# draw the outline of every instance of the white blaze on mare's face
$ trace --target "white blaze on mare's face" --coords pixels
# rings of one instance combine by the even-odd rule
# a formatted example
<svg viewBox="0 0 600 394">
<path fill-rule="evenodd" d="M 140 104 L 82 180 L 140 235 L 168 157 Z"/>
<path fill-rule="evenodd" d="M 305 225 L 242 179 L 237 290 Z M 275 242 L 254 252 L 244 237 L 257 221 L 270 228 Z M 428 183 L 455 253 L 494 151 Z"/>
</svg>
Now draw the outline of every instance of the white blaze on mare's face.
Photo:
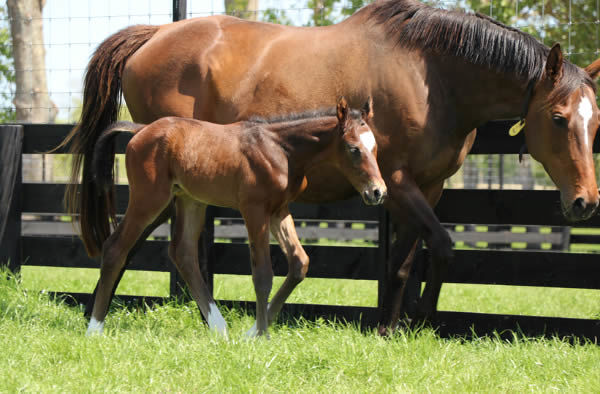
<svg viewBox="0 0 600 394">
<path fill-rule="evenodd" d="M 209 311 L 207 319 L 208 324 L 210 329 L 215 331 L 221 334 L 226 335 L 227 331 L 227 325 L 224 319 L 215 303 L 211 302 L 209 305 Z"/>
<path fill-rule="evenodd" d="M 101 322 L 97 321 L 93 316 L 90 320 L 86 334 L 86 336 L 97 335 L 101 335 L 103 331 L 104 322 L 103 321 Z"/>
<path fill-rule="evenodd" d="M 360 137 L 361 141 L 365 147 L 366 147 L 369 152 L 373 152 L 373 150 L 376 144 L 375 138 L 372 132 L 373 131 L 367 131 L 362 133 L 361 132 Z"/>
<path fill-rule="evenodd" d="M 587 148 L 588 144 L 588 124 L 593 114 L 592 104 L 588 98 L 584 96 L 581 100 L 579 104 L 578 111 L 579 115 L 583 118 L 584 131 L 584 143 Z"/>
</svg>

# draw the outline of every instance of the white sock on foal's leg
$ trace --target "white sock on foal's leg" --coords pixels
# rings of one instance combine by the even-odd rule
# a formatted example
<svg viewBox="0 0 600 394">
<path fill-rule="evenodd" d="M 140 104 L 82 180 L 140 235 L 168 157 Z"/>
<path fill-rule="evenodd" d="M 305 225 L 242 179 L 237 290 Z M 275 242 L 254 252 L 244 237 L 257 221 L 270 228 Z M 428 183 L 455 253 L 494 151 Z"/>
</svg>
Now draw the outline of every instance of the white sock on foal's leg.
<svg viewBox="0 0 600 394">
<path fill-rule="evenodd" d="M 253 338 L 257 336 L 257 323 L 255 320 L 255 322 L 251 328 L 247 331 L 245 335 L 249 338 Z"/>
<path fill-rule="evenodd" d="M 210 329 L 215 331 L 227 337 L 227 324 L 215 303 L 211 302 L 209 305 L 209 311 L 207 319 L 208 324 Z"/>
<path fill-rule="evenodd" d="M 86 334 L 86 336 L 97 335 L 102 335 L 104 323 L 104 321 L 100 322 L 93 317 L 90 320 Z"/>
</svg>

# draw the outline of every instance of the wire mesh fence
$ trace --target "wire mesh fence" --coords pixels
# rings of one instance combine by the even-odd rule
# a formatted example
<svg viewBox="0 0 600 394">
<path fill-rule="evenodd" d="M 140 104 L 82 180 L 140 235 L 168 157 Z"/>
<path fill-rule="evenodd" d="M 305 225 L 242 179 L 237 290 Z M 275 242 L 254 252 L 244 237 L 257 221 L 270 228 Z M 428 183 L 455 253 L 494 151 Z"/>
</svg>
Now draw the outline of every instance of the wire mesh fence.
<svg viewBox="0 0 600 394">
<path fill-rule="evenodd" d="M 64 123 L 76 122 L 80 113 L 84 71 L 93 51 L 102 40 L 121 28 L 134 24 L 163 24 L 173 21 L 173 3 L 168 0 L 47 0 L 39 17 L 44 30 L 40 40 L 23 43 L 31 48 L 42 46 L 45 52 L 45 73 L 48 86 L 17 93 L 14 81 L 16 73 L 35 73 L 35 69 L 30 64 L 17 71 L 12 61 L 13 47 L 10 37 L 11 18 L 6 7 L 0 7 L 0 121 L 15 120 L 17 112 L 15 106 L 20 96 L 47 94 L 50 101 L 40 110 L 47 111 L 51 122 Z M 533 35 L 547 46 L 559 41 L 566 56 L 575 63 L 583 67 L 600 56 L 600 0 L 427 0 L 429 4 L 438 7 L 480 12 Z M 366 0 L 187 0 L 187 18 L 220 14 L 229 14 L 248 19 L 302 26 L 326 25 L 339 22 L 370 1 Z M 469 156 L 460 171 L 447 181 L 447 186 L 454 188 L 545 188 L 554 186 L 539 164 L 525 156 L 524 164 L 519 164 L 516 156 Z M 57 180 L 66 179 L 66 166 L 46 161 L 34 154 L 25 158 L 24 177 L 26 181 Z"/>
</svg>

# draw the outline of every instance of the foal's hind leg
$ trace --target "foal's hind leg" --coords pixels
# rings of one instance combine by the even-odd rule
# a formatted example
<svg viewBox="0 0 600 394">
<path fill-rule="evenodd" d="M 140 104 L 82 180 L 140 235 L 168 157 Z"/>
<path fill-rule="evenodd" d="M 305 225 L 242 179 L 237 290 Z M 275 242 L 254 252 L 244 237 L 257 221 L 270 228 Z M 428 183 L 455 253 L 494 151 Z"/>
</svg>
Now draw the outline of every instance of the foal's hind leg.
<svg viewBox="0 0 600 394">
<path fill-rule="evenodd" d="M 105 317 L 107 313 L 114 286 L 125 264 L 128 255 L 145 229 L 168 204 L 171 198 L 170 190 L 154 190 L 151 199 L 132 190 L 126 214 L 114 233 L 104 242 L 102 253 L 102 260 L 100 276 L 90 322 L 88 327 L 87 334 L 102 333 Z"/>
<path fill-rule="evenodd" d="M 186 196 L 178 196 L 176 202 L 176 227 L 174 237 L 169 248 L 169 254 L 189 288 L 193 297 L 211 329 L 224 335 L 227 333 L 227 325 L 220 312 L 202 276 L 198 262 L 198 240 L 204 227 L 206 208 L 205 204 L 198 203 Z"/>
<path fill-rule="evenodd" d="M 247 336 L 262 335 L 268 336 L 268 318 L 267 314 L 268 302 L 268 298 L 271 291 L 273 278 L 273 272 L 271 263 L 269 243 L 269 217 L 263 206 L 254 206 L 240 209 L 244 218 L 248 232 L 250 246 L 250 250 L 252 274 L 256 297 L 256 331 L 252 328 L 247 332 Z"/>
<path fill-rule="evenodd" d="M 135 254 L 141 247 L 149 235 L 159 226 L 168 220 L 174 213 L 174 209 L 173 204 L 170 204 L 144 231 L 134 246 L 130 251 L 127 257 L 125 265 L 121 269 L 119 274 L 115 282 L 108 301 L 109 305 L 113 297 L 123 275 L 127 267 L 127 265 Z M 86 305 L 84 313 L 84 317 L 89 318 L 91 317 L 92 309 L 94 305 L 99 283 L 99 280 L 91 296 Z"/>
</svg>

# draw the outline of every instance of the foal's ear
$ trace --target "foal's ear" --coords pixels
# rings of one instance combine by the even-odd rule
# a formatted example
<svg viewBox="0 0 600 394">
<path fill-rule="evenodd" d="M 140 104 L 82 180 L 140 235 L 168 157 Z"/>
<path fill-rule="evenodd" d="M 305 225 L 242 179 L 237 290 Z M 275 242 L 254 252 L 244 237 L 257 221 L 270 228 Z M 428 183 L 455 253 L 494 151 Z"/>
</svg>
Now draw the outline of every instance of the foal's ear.
<svg viewBox="0 0 600 394">
<path fill-rule="evenodd" d="M 336 112 L 339 123 L 342 125 L 344 124 L 347 118 L 348 112 L 348 107 L 346 99 L 342 96 L 341 96 L 338 101 L 337 106 L 337 110 Z"/>
<path fill-rule="evenodd" d="M 592 63 L 586 67 L 585 66 L 585 71 L 589 74 L 592 79 L 596 80 L 600 74 L 600 59 L 597 59 Z"/>
<path fill-rule="evenodd" d="M 559 43 L 554 44 L 549 53 L 548 56 L 545 69 L 545 73 L 546 77 L 550 79 L 554 82 L 558 81 L 562 77 L 563 69 L 563 57 L 561 49 Z"/>
<path fill-rule="evenodd" d="M 362 116 L 364 120 L 368 120 L 372 119 L 374 115 L 373 110 L 373 101 L 371 96 L 369 96 L 361 111 L 362 112 Z"/>
</svg>

